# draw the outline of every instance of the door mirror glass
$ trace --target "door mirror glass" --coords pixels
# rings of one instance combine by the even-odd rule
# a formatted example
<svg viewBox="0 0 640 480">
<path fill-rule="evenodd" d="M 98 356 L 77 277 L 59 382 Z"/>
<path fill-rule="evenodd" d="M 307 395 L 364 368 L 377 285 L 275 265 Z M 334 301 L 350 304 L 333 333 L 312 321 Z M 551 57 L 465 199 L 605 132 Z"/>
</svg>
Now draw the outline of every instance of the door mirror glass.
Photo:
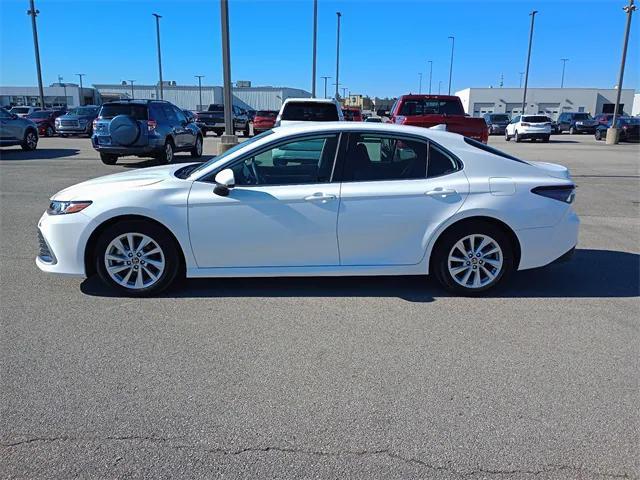
<svg viewBox="0 0 640 480">
<path fill-rule="evenodd" d="M 228 168 L 219 172 L 215 177 L 215 181 L 216 185 L 214 189 L 214 193 L 223 196 L 228 196 L 231 190 L 235 185 L 235 179 L 233 170 Z"/>
</svg>

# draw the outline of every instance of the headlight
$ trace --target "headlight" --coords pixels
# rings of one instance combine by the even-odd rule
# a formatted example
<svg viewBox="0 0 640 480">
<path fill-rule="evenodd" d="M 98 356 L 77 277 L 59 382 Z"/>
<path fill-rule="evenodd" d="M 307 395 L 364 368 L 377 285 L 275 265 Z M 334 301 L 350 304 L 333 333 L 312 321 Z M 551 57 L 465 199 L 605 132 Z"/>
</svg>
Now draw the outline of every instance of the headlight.
<svg viewBox="0 0 640 480">
<path fill-rule="evenodd" d="M 93 202 L 89 201 L 52 201 L 47 210 L 48 215 L 58 215 L 76 213 L 81 211 L 88 207 Z"/>
<path fill-rule="evenodd" d="M 61 120 L 58 118 L 55 119 L 55 124 L 58 125 L 60 124 Z"/>
</svg>

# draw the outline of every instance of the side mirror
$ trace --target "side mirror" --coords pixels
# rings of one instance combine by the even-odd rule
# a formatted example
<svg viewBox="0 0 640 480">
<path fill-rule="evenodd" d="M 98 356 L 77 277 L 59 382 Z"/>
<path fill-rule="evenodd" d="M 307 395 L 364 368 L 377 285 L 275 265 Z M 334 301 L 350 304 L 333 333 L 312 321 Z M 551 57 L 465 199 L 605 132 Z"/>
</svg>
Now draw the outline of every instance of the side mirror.
<svg viewBox="0 0 640 480">
<path fill-rule="evenodd" d="M 231 189 L 235 187 L 235 179 L 233 170 L 228 168 L 221 171 L 216 174 L 215 179 L 216 184 L 214 188 L 214 193 L 221 196 L 228 196 Z"/>
</svg>

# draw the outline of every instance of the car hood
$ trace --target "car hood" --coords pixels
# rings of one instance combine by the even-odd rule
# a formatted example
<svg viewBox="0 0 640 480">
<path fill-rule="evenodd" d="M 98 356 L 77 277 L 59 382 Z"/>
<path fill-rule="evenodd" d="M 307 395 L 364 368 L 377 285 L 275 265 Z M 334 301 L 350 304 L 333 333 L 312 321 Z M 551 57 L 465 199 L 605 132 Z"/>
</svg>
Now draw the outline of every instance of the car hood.
<svg viewBox="0 0 640 480">
<path fill-rule="evenodd" d="M 63 201 L 76 200 L 92 200 L 97 196 L 106 196 L 120 193 L 127 190 L 141 188 L 161 182 L 169 178 L 174 178 L 173 173 L 188 164 L 179 164 L 177 165 L 171 165 L 147 168 L 99 177 L 72 186 L 58 192 L 50 199 Z"/>
</svg>

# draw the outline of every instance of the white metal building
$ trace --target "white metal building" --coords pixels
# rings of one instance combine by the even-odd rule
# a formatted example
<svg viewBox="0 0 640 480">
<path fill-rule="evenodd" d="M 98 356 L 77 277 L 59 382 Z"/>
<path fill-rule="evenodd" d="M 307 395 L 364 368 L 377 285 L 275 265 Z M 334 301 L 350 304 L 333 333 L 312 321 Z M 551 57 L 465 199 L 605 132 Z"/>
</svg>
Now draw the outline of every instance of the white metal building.
<svg viewBox="0 0 640 480">
<path fill-rule="evenodd" d="M 528 88 L 527 93 L 526 113 L 542 113 L 556 119 L 560 113 L 572 111 L 579 112 L 587 112 L 593 115 L 600 113 L 613 113 L 617 93 L 617 89 L 575 88 Z M 477 117 L 487 113 L 506 113 L 512 115 L 521 113 L 522 108 L 523 88 L 468 88 L 455 93 L 461 98 L 466 112 L 470 115 Z M 623 89 L 621 93 L 621 108 L 625 112 L 631 115 L 635 91 L 631 89 Z"/>
<path fill-rule="evenodd" d="M 40 106 L 39 87 L 4 86 L 0 86 L 0 106 L 8 108 L 15 106 Z M 72 84 L 55 84 L 51 86 L 43 88 L 45 104 L 48 107 L 62 106 L 75 107 L 80 104 L 80 89 L 78 85 Z M 82 91 L 83 95 L 83 105 L 98 104 L 99 100 L 94 89 L 83 87 Z"/>
</svg>

